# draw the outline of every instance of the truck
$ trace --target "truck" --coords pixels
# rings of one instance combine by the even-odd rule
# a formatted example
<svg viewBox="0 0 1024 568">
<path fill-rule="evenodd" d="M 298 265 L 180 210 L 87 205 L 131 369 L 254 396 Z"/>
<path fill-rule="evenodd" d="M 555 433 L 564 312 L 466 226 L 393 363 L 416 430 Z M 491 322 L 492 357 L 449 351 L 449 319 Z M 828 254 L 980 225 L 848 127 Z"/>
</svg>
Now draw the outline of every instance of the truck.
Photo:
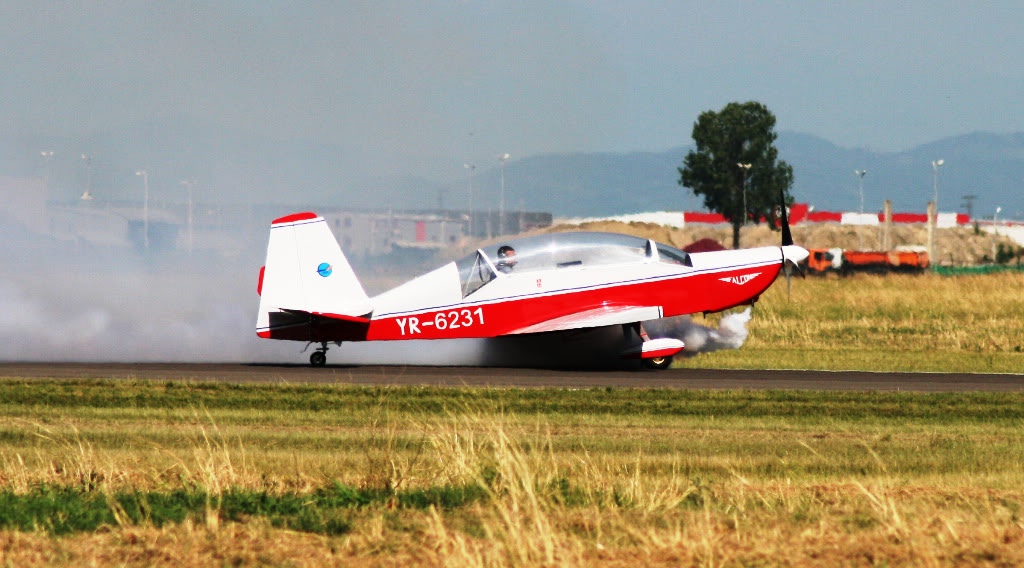
<svg viewBox="0 0 1024 568">
<path fill-rule="evenodd" d="M 891 251 L 856 250 L 809 248 L 809 255 L 804 265 L 805 272 L 812 274 L 820 274 L 837 273 L 841 275 L 856 273 L 871 273 L 884 274 L 892 272 L 907 273 L 920 273 L 925 271 L 929 265 L 928 253 L 921 247 L 899 247 Z"/>
</svg>

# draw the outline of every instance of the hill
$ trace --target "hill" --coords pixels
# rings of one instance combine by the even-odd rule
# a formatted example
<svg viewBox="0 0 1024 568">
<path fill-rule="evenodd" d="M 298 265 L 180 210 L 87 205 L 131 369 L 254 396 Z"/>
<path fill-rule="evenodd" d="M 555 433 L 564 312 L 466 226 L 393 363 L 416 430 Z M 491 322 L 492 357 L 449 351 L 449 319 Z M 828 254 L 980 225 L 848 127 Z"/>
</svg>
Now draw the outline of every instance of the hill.
<svg viewBox="0 0 1024 568">
<path fill-rule="evenodd" d="M 459 166 L 450 179 L 432 179 L 388 171 L 364 180 L 352 178 L 345 166 L 346 149 L 312 144 L 308 141 L 268 139 L 245 132 L 227 131 L 217 125 L 182 121 L 97 133 L 86 140 L 55 137 L 0 137 L 0 176 L 49 178 L 49 200 L 75 200 L 90 184 L 98 200 L 139 199 L 140 181 L 134 171 L 148 168 L 153 200 L 182 203 L 186 197 L 179 180 L 197 179 L 201 201 L 237 205 L 273 203 L 285 206 L 339 206 L 411 209 L 468 207 L 468 172 Z M 903 152 L 878 152 L 862 148 L 843 148 L 810 134 L 782 131 L 777 142 L 781 158 L 793 166 L 795 173 L 794 197 L 821 210 L 856 210 L 860 207 L 855 169 L 869 170 L 863 184 L 866 211 L 878 211 L 884 199 L 892 199 L 897 211 L 923 211 L 933 194 L 932 160 L 945 159 L 938 177 L 940 210 L 966 212 L 965 195 L 975 195 L 973 214 L 990 218 L 998 205 L 1002 207 L 1001 219 L 1024 218 L 1024 133 L 1005 134 L 975 133 L 938 140 Z M 690 146 L 681 146 L 660 152 L 539 154 L 509 161 L 505 167 L 505 209 L 541 210 L 560 216 L 598 216 L 661 210 L 698 210 L 702 206 L 691 193 L 678 185 L 678 168 Z M 472 183 L 475 209 L 499 209 L 500 172 L 496 163 L 477 169 Z M 53 160 L 40 161 L 40 147 L 55 150 Z M 79 157 L 85 150 L 93 156 L 88 165 Z"/>
<path fill-rule="evenodd" d="M 1000 218 L 1024 218 L 1024 133 L 1005 135 L 978 133 L 944 139 L 903 152 L 893 153 L 843 148 L 812 135 L 782 131 L 777 142 L 781 158 L 793 166 L 795 172 L 794 195 L 798 201 L 810 203 L 820 210 L 858 211 L 860 204 L 856 169 L 869 170 L 864 180 L 865 211 L 879 211 L 885 199 L 891 199 L 897 211 L 922 211 L 933 196 L 934 175 L 931 160 L 944 159 L 938 178 L 940 210 L 967 212 L 964 195 L 975 195 L 972 214 L 976 217 L 991 217 L 997 205 L 1002 207 Z M 559 216 L 597 216 L 659 210 L 695 210 L 702 207 L 688 191 L 678 185 L 678 168 L 690 147 L 681 147 L 658 153 L 608 154 L 566 154 L 533 156 L 505 165 L 507 206 L 549 211 Z M 474 183 L 480 188 L 496 187 L 500 183 L 495 170 L 478 175 Z"/>
</svg>

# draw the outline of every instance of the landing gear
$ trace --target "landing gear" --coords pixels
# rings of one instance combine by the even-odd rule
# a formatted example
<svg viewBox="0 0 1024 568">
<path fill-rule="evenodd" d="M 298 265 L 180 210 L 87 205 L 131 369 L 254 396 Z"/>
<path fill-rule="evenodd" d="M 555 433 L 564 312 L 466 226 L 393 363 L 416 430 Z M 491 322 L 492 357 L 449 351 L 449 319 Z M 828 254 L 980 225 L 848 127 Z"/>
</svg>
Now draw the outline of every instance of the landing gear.
<svg viewBox="0 0 1024 568">
<path fill-rule="evenodd" d="M 627 325 L 640 339 L 643 345 L 638 349 L 634 348 L 629 353 L 631 357 L 641 357 L 643 368 L 651 370 L 663 370 L 669 368 L 673 360 L 673 356 L 681 351 L 684 347 L 683 341 L 672 338 L 659 338 L 653 339 L 649 336 L 641 322 Z"/>
<path fill-rule="evenodd" d="M 327 360 L 326 354 L 328 350 L 327 342 L 321 342 L 321 347 L 320 347 L 310 355 L 310 365 L 314 367 L 320 367 L 325 365 Z"/>
<path fill-rule="evenodd" d="M 643 359 L 643 364 L 645 368 L 653 370 L 663 370 L 669 368 L 672 362 L 673 358 L 672 356 L 666 356 L 664 357 L 658 357 Z"/>
</svg>

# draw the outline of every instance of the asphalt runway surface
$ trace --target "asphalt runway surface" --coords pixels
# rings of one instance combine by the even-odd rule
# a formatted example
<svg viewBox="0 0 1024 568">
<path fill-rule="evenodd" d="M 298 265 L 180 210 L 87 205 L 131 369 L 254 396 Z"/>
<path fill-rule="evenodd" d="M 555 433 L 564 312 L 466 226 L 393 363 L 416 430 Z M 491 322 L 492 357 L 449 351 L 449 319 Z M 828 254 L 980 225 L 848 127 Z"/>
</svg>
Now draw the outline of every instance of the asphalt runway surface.
<svg viewBox="0 0 1024 568">
<path fill-rule="evenodd" d="M 414 385 L 535 388 L 542 387 L 580 388 L 607 387 L 698 389 L 746 389 L 950 392 L 991 391 L 1024 391 L 1024 375 L 989 374 L 881 373 L 853 371 L 836 371 L 673 369 L 662 371 L 595 371 L 470 367 L 387 366 L 330 366 L 315 368 L 304 365 L 267 364 L 54 363 L 0 363 L 0 379 L 108 379 L 154 381 L 215 381 L 239 383 L 318 383 L 364 385 Z"/>
</svg>

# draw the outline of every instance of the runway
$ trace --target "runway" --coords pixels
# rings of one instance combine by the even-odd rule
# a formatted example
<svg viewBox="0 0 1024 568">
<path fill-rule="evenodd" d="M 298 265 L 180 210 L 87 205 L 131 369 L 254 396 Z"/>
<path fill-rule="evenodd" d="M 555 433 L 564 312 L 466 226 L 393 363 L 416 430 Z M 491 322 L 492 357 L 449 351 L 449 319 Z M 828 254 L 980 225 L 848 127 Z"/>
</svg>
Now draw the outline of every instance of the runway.
<svg viewBox="0 0 1024 568">
<path fill-rule="evenodd" d="M 925 392 L 1024 391 L 1024 375 L 913 373 L 878 373 L 854 371 L 734 370 L 673 369 L 664 371 L 590 371 L 471 367 L 389 366 L 330 366 L 314 368 L 305 365 L 245 364 L 79 363 L 2 363 L 0 367 L 0 380 L 77 379 L 106 379 L 152 381 L 216 381 L 240 383 L 327 383 L 343 385 L 412 385 L 539 388 L 544 387 L 571 388 L 615 387 L 622 388 L 827 390 L 840 391 L 902 391 Z"/>
</svg>

